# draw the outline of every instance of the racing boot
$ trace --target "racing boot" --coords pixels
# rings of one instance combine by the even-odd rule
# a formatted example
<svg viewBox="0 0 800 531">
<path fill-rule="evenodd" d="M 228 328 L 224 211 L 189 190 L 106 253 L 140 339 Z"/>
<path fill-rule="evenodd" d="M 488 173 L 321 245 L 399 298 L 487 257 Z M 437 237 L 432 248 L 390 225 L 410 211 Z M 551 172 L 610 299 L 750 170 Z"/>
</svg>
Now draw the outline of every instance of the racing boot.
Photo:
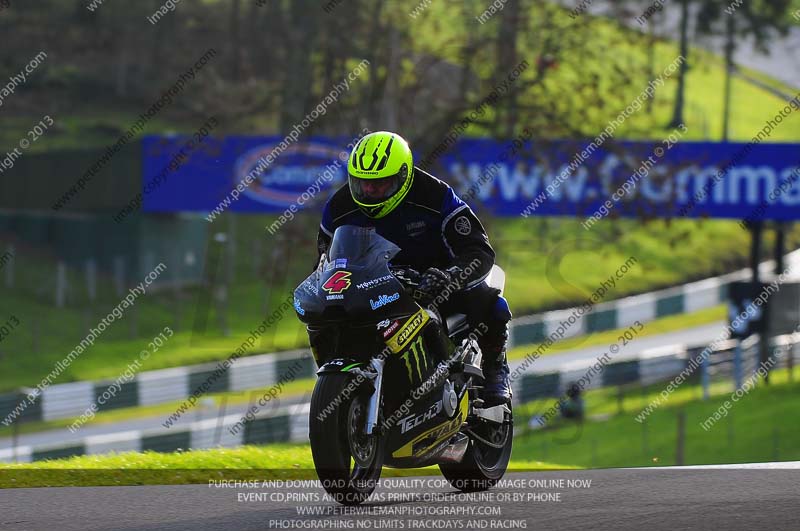
<svg viewBox="0 0 800 531">
<path fill-rule="evenodd" d="M 491 360 L 485 360 L 483 370 L 485 380 L 483 397 L 485 409 L 486 408 L 501 404 L 509 403 L 512 398 L 512 393 L 509 378 L 510 371 L 506 359 L 504 349 L 501 361 Z"/>
<path fill-rule="evenodd" d="M 484 389 L 483 393 L 484 407 L 490 407 L 511 402 L 512 394 L 509 378 L 509 369 L 506 357 L 506 344 L 508 337 L 507 327 L 504 326 L 502 332 L 494 337 L 489 336 L 479 340 L 483 356 Z"/>
</svg>

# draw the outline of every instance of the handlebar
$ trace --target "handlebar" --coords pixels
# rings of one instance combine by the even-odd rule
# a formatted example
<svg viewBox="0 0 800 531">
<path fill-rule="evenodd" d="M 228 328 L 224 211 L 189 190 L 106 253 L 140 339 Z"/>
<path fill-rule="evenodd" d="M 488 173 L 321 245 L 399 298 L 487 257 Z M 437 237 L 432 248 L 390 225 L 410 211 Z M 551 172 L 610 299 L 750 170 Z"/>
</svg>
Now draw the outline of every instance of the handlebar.
<svg viewBox="0 0 800 531">
<path fill-rule="evenodd" d="M 390 272 L 401 282 L 409 295 L 413 297 L 420 305 L 423 295 L 417 288 L 419 285 L 422 275 L 419 271 L 409 267 L 399 266 L 389 266 Z"/>
<path fill-rule="evenodd" d="M 403 284 L 408 287 L 416 287 L 419 283 L 421 277 L 421 273 L 410 267 L 398 266 L 390 266 L 389 267 L 391 273 Z"/>
</svg>

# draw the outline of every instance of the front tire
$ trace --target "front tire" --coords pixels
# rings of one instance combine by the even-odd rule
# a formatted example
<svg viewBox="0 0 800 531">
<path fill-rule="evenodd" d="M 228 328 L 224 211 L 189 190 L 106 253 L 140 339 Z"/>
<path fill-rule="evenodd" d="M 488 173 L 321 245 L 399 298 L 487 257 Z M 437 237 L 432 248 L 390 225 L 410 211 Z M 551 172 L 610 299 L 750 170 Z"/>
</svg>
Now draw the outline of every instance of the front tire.
<svg viewBox="0 0 800 531">
<path fill-rule="evenodd" d="M 380 476 L 383 462 L 383 438 L 374 434 L 369 436 L 364 433 L 364 429 L 370 386 L 362 385 L 360 389 L 354 389 L 353 377 L 346 373 L 324 373 L 318 378 L 312 396 L 309 421 L 310 431 L 310 442 L 315 469 L 324 489 L 336 501 L 345 505 L 356 505 L 365 501 L 372 493 Z"/>
<path fill-rule="evenodd" d="M 513 410 L 510 402 L 509 409 L 504 424 L 500 425 L 482 421 L 470 428 L 471 433 L 467 433 L 470 439 L 469 445 L 461 463 L 454 463 L 440 464 L 439 468 L 444 476 L 453 487 L 463 492 L 473 492 L 487 490 L 495 485 L 504 475 L 507 469 L 512 449 L 513 439 Z"/>
</svg>

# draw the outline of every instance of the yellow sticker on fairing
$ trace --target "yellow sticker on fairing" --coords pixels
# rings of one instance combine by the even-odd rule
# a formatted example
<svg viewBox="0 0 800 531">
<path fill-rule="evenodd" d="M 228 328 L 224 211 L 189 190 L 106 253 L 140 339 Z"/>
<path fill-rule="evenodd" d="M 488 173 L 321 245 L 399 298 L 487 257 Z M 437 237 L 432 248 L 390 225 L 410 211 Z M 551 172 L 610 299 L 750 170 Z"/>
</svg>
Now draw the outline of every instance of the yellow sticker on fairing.
<svg viewBox="0 0 800 531">
<path fill-rule="evenodd" d="M 424 309 L 420 309 L 417 313 L 413 314 L 399 330 L 390 338 L 385 342 L 392 352 L 396 354 L 400 353 L 410 341 L 412 341 L 423 327 L 430 319 L 429 315 Z"/>
<path fill-rule="evenodd" d="M 467 410 L 469 403 L 468 392 L 464 392 L 458 412 L 454 418 L 430 429 L 417 436 L 402 447 L 392 453 L 392 458 L 414 457 L 418 457 L 431 450 L 451 437 L 459 431 L 466 417 Z M 427 438 L 433 439 L 433 441 L 420 448 L 414 450 L 414 446 Z"/>
</svg>

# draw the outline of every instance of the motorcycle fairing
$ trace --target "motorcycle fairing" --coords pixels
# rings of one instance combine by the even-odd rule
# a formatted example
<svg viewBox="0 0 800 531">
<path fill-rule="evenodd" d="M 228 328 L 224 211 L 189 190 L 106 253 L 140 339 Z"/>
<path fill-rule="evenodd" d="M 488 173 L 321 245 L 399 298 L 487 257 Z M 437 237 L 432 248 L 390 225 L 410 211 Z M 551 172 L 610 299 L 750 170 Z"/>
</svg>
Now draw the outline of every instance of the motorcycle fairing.
<svg viewBox="0 0 800 531">
<path fill-rule="evenodd" d="M 458 432 L 462 424 L 466 420 L 466 416 L 468 409 L 468 393 L 464 393 L 460 402 L 458 411 L 452 419 L 447 419 L 415 436 L 409 441 L 400 447 L 391 454 L 392 458 L 398 460 L 398 465 L 402 463 L 403 458 L 411 458 L 415 460 L 423 461 L 430 455 L 436 453 L 440 446 L 446 444 L 449 439 Z"/>
<path fill-rule="evenodd" d="M 400 250 L 395 244 L 377 234 L 374 229 L 343 225 L 336 230 L 327 256 L 319 264 L 316 270 L 303 281 L 294 292 L 294 307 L 300 320 L 306 324 L 317 325 L 346 321 L 376 323 L 383 320 L 405 317 L 416 312 L 419 308 L 405 291 L 404 287 L 389 270 L 388 263 Z"/>
<path fill-rule="evenodd" d="M 340 358 L 330 360 L 322 365 L 317 371 L 316 374 L 320 375 L 321 374 L 339 372 L 349 372 L 354 369 L 359 368 L 364 368 L 367 364 L 367 363 L 354 360 L 355 359 L 341 358 Z"/>
</svg>

